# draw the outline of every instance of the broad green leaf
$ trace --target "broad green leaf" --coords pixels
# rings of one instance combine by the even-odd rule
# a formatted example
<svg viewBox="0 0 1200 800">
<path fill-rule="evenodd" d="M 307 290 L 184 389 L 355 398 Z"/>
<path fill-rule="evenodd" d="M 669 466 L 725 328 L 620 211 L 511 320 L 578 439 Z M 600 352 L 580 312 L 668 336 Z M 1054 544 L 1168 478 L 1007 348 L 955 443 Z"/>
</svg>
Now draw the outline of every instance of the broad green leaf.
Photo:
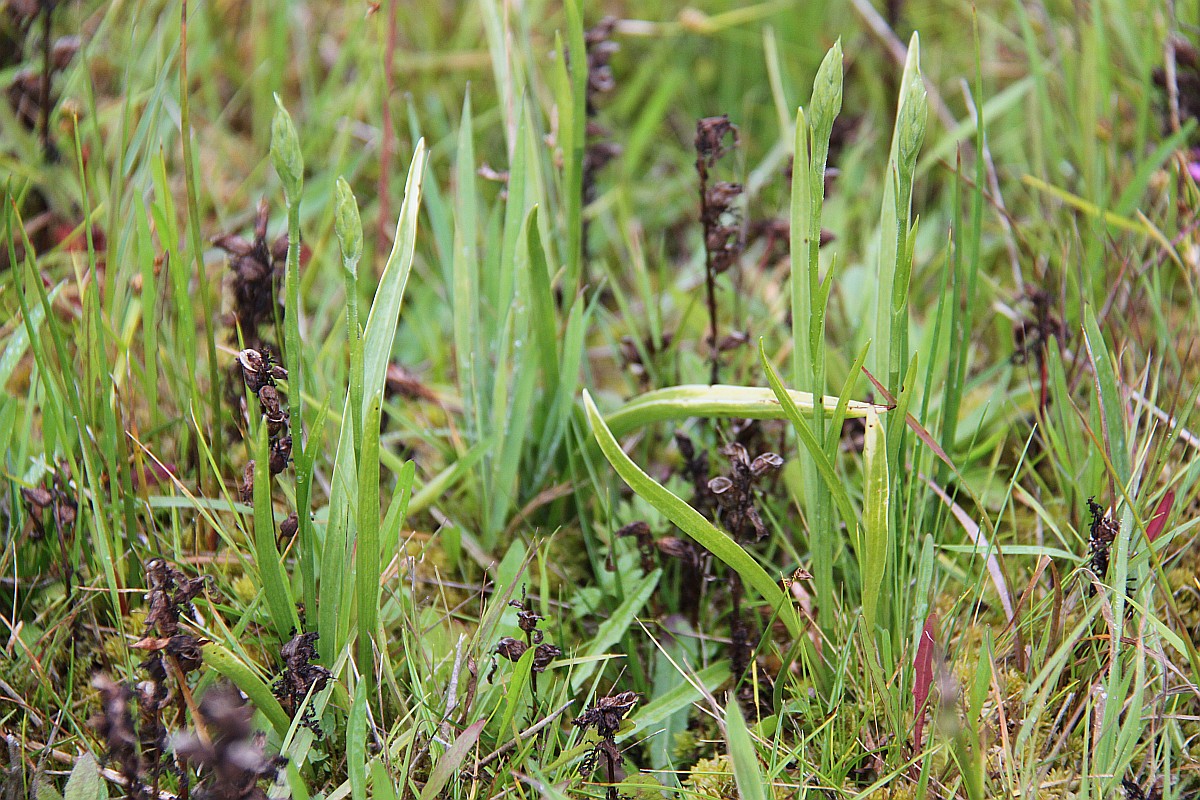
<svg viewBox="0 0 1200 800">
<path fill-rule="evenodd" d="M 40 777 L 36 782 L 36 786 L 34 796 L 37 800 L 64 800 L 63 796 L 50 784 L 46 778 Z"/>
<path fill-rule="evenodd" d="M 346 723 L 346 767 L 353 800 L 366 800 L 366 756 L 368 716 L 366 706 L 367 686 L 365 681 L 360 681 L 356 687 L 354 698 Z"/>
<path fill-rule="evenodd" d="M 379 612 L 381 571 L 379 486 L 380 412 L 383 394 L 379 392 L 371 399 L 364 422 L 359 473 L 359 503 L 357 512 L 356 583 L 359 615 L 357 645 L 358 669 L 369 691 L 375 684 L 375 652 L 373 641 L 377 633 Z"/>
<path fill-rule="evenodd" d="M 396 800 L 396 787 L 384 764 L 378 758 L 371 760 L 370 770 L 373 800 Z"/>
<path fill-rule="evenodd" d="M 530 677 L 532 673 L 533 660 L 536 654 L 537 647 L 528 647 L 518 660 L 508 680 L 503 712 L 496 735 L 502 740 L 507 738 L 507 734 L 512 731 L 513 722 L 521 699 L 530 685 Z"/>
<path fill-rule="evenodd" d="M 64 790 L 63 800 L 107 800 L 108 794 L 96 760 L 91 754 L 86 752 L 76 761 Z"/>
<path fill-rule="evenodd" d="M 420 794 L 420 800 L 434 800 L 454 776 L 478 740 L 486 724 L 486 720 L 479 720 L 466 728 L 446 751 L 436 764 Z"/>
<path fill-rule="evenodd" d="M 534 206 L 530 211 L 526 221 L 526 234 L 528 253 L 529 286 L 533 334 L 536 340 L 546 386 L 556 386 L 558 382 L 557 326 L 554 301 L 550 281 L 549 268 L 538 229 L 538 207 Z"/>
<path fill-rule="evenodd" d="M 790 602 L 774 579 L 739 545 L 730 537 L 718 529 L 685 502 L 650 477 L 625 454 L 609 429 L 586 389 L 582 396 L 592 432 L 606 458 L 625 482 L 640 496 L 662 513 L 690 537 L 738 574 L 746 584 L 758 592 L 779 615 L 792 636 L 798 638 L 805 632 Z"/>
<path fill-rule="evenodd" d="M 889 525 L 888 518 L 890 498 L 889 470 L 886 455 L 886 440 L 883 426 L 878 414 L 872 410 L 867 413 L 864 441 L 864 456 L 865 468 L 863 498 L 862 548 L 859 554 L 862 583 L 862 603 L 867 635 L 874 638 L 880 592 L 884 582 L 889 550 Z"/>
<path fill-rule="evenodd" d="M 648 392 L 635 398 L 607 416 L 605 422 L 615 436 L 621 436 L 653 422 L 685 419 L 691 417 L 714 418 L 769 419 L 787 419 L 787 413 L 772 389 L 723 385 L 683 385 Z M 807 392 L 787 391 L 796 409 L 811 411 L 814 407 L 813 395 Z M 851 400 L 846 406 L 846 418 L 862 418 L 873 404 Z M 826 411 L 833 412 L 838 406 L 838 398 L 827 396 L 820 399 Z"/>
<path fill-rule="evenodd" d="M 644 736 L 654 727 L 676 712 L 689 708 L 692 704 L 705 698 L 698 687 L 703 687 L 709 693 L 713 692 L 727 680 L 731 674 L 728 660 L 722 660 L 686 679 L 678 686 L 642 707 L 630 718 L 633 726 L 620 732 L 616 738 L 618 742 L 635 735 Z"/>
<path fill-rule="evenodd" d="M 274 695 L 271 689 L 252 669 L 226 648 L 215 642 L 208 642 L 203 646 L 202 653 L 203 661 L 229 680 L 248 697 L 251 703 L 264 715 L 281 738 L 287 736 L 291 721 Z"/>
</svg>

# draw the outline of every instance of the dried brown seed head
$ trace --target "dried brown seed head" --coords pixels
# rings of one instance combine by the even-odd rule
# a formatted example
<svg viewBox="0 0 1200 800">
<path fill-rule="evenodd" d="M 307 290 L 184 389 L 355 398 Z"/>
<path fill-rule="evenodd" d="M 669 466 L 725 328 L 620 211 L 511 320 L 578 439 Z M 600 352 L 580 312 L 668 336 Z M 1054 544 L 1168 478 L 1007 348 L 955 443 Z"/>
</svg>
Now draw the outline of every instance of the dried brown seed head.
<svg viewBox="0 0 1200 800">
<path fill-rule="evenodd" d="M 738 134 L 736 126 L 731 124 L 727 115 L 698 119 L 696 130 L 695 148 L 700 159 L 706 162 L 709 167 L 728 152 L 724 141 L 732 136 L 732 146 L 736 146 L 738 142 Z"/>
<path fill-rule="evenodd" d="M 562 654 L 562 650 L 557 646 L 550 644 L 539 644 L 535 652 L 532 668 L 535 673 L 542 673 L 549 666 L 552 660 Z"/>
<path fill-rule="evenodd" d="M 717 476 L 708 481 L 708 486 L 710 491 L 719 497 L 730 491 L 734 486 L 733 480 L 725 476 Z"/>
<path fill-rule="evenodd" d="M 281 537 L 285 539 L 290 539 L 295 536 L 298 530 L 298 517 L 297 513 L 293 512 L 281 522 L 279 532 Z"/>
<path fill-rule="evenodd" d="M 269 468 L 271 475 L 276 475 L 284 471 L 287 467 L 291 460 L 292 452 L 292 436 L 284 436 L 276 440 L 270 442 L 269 457 Z"/>
<path fill-rule="evenodd" d="M 635 706 L 638 700 L 638 695 L 630 690 L 601 698 L 584 712 L 581 716 L 573 721 L 575 725 L 584 728 L 595 728 L 598 734 L 605 739 L 611 739 L 619 729 L 622 718 Z"/>
<path fill-rule="evenodd" d="M 784 459 L 776 453 L 763 453 L 754 459 L 750 466 L 751 473 L 756 478 L 777 470 L 781 468 L 784 463 Z"/>
<path fill-rule="evenodd" d="M 630 536 L 635 537 L 641 543 L 647 540 L 651 537 L 651 531 L 649 525 L 645 522 L 640 520 L 628 524 L 620 528 L 616 533 L 617 538 L 629 537 Z"/>
<path fill-rule="evenodd" d="M 32 507 L 41 510 L 48 508 L 52 503 L 54 498 L 50 490 L 40 486 L 21 489 L 21 494 L 26 503 Z"/>
<path fill-rule="evenodd" d="M 513 662 L 518 661 L 528 648 L 526 643 L 512 637 L 503 637 L 497 644 L 493 652 Z"/>
</svg>

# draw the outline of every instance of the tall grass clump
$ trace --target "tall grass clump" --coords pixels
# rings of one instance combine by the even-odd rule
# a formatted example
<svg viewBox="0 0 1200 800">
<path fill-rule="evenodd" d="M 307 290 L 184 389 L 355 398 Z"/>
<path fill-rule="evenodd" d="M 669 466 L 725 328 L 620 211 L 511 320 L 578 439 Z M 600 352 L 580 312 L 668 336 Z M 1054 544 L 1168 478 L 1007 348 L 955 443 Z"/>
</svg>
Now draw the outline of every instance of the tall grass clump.
<svg viewBox="0 0 1200 800">
<path fill-rule="evenodd" d="M 340 5 L 86 3 L 0 7 L 0 471 L 1 795 L 46 798 L 443 798 L 510 797 L 1189 798 L 1198 784 L 1197 466 L 1194 272 L 1197 192 L 1195 10 L 1177 5 L 1010 8 L 1002 5 L 710 3 L 680 10 L 635 3 L 599 19 L 585 5 L 476 1 L 450 15 L 391 0 L 366 10 Z"/>
</svg>

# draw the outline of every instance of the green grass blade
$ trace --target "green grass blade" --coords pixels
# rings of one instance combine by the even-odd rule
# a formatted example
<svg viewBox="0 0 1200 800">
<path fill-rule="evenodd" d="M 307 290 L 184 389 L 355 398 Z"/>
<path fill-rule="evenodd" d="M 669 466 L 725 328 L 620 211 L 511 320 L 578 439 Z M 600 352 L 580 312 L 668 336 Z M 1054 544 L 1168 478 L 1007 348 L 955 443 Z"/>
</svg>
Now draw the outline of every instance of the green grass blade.
<svg viewBox="0 0 1200 800">
<path fill-rule="evenodd" d="M 564 161 L 563 202 L 566 208 L 565 227 L 567 234 L 566 257 L 568 267 L 566 286 L 572 293 L 578 291 L 587 267 L 582 261 L 582 203 L 583 171 L 587 121 L 586 99 L 588 78 L 587 59 L 582 55 L 586 50 L 582 9 L 579 0 L 565 0 L 565 8 L 568 27 L 566 41 L 569 52 L 582 54 L 567 65 L 564 60 L 559 76 L 560 88 L 559 92 L 560 112 L 567 124 L 560 125 L 564 144 Z M 562 38 L 558 38 L 558 52 L 562 52 Z"/>
<path fill-rule="evenodd" d="M 529 297 L 533 331 L 541 363 L 545 385 L 551 387 L 558 385 L 557 318 L 550 281 L 549 268 L 538 229 L 538 207 L 534 206 L 530 211 L 526 221 L 526 235 L 528 251 Z"/>
<path fill-rule="evenodd" d="M 1111 460 L 1115 473 L 1114 477 L 1123 490 L 1130 485 L 1132 470 L 1125 428 L 1126 405 L 1119 391 L 1117 379 L 1110 355 L 1091 308 L 1087 306 L 1085 310 L 1084 325 L 1085 343 L 1094 368 L 1094 373 L 1099 399 L 1105 436 Z M 1121 490 L 1114 493 L 1114 499 L 1120 496 Z"/>
<path fill-rule="evenodd" d="M 473 119 L 469 92 L 464 99 L 456 157 L 456 184 L 452 267 L 453 283 L 453 330 L 458 384 L 468 428 L 480 437 L 486 412 L 475 368 L 475 354 L 482 352 L 479 336 L 481 326 L 479 298 L 480 289 L 479 262 L 477 251 L 478 233 L 473 135 Z"/>
<path fill-rule="evenodd" d="M 365 681 L 360 681 L 356 687 L 354 697 L 346 723 L 346 765 L 352 800 L 366 800 L 367 796 L 366 787 L 367 781 L 366 760 L 367 752 L 368 720 L 366 704 L 367 696 L 367 686 Z"/>
<path fill-rule="evenodd" d="M 736 698 L 731 697 L 726 704 L 725 722 L 728 752 L 733 768 L 734 776 L 740 800 L 767 800 L 766 790 L 767 782 L 762 772 L 755 749 L 754 743 L 742 714 L 740 706 Z"/>
<path fill-rule="evenodd" d="M 601 625 L 583 652 L 578 657 L 595 659 L 582 664 L 572 673 L 571 686 L 573 691 L 580 691 L 601 662 L 598 657 L 602 655 L 613 645 L 626 635 L 636 616 L 642 609 L 658 585 L 662 570 L 655 570 L 629 589 L 624 601 Z"/>
</svg>

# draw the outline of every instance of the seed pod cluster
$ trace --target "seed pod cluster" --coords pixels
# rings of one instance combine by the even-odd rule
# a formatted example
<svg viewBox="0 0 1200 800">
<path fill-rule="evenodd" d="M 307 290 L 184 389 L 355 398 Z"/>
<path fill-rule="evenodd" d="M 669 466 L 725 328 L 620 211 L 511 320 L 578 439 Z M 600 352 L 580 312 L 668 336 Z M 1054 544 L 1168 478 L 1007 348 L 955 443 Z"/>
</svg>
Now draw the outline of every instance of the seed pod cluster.
<svg viewBox="0 0 1200 800">
<path fill-rule="evenodd" d="M 292 451 L 289 418 L 276 385 L 276 380 L 287 379 L 287 370 L 275 363 L 269 349 L 265 346 L 261 349 L 248 348 L 239 353 L 238 358 L 246 388 L 258 398 L 269 439 L 269 469 L 272 476 L 282 473 L 291 461 Z M 238 492 L 243 502 L 252 503 L 255 461 L 247 462 Z"/>
</svg>

